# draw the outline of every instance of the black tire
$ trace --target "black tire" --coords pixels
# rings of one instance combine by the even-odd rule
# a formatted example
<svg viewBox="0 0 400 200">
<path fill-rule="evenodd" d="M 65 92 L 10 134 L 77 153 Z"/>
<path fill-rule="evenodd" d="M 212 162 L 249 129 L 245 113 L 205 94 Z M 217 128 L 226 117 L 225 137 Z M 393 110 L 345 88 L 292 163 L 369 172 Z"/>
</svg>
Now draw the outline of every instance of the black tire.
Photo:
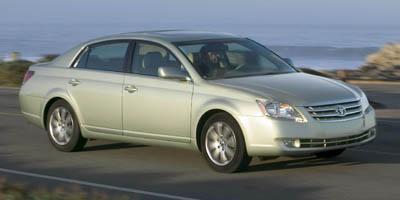
<svg viewBox="0 0 400 200">
<path fill-rule="evenodd" d="M 47 113 L 46 128 L 48 135 L 48 137 L 51 143 L 56 149 L 60 151 L 67 152 L 81 151 L 85 145 L 87 141 L 87 139 L 82 137 L 79 125 L 79 122 L 73 109 L 72 108 L 66 101 L 62 100 L 56 100 L 50 107 Z M 71 115 L 74 122 L 73 125 L 72 134 L 71 138 L 68 143 L 61 145 L 56 142 L 51 135 L 50 128 L 50 119 L 51 115 L 56 108 L 65 108 Z"/>
<path fill-rule="evenodd" d="M 335 149 L 337 150 L 332 150 L 321 152 L 319 152 L 315 154 L 317 156 L 315 157 L 322 158 L 331 158 L 336 157 L 343 153 L 346 150 L 344 149 Z"/>
<path fill-rule="evenodd" d="M 213 115 L 207 120 L 205 124 L 202 128 L 201 137 L 201 144 L 202 154 L 205 159 L 212 169 L 218 172 L 227 173 L 231 173 L 236 172 L 247 169 L 248 166 L 251 161 L 252 157 L 248 156 L 246 148 L 245 142 L 241 128 L 233 117 L 226 113 L 218 113 Z M 206 142 L 206 138 L 207 132 L 212 125 L 217 122 L 222 122 L 230 126 L 232 130 L 235 137 L 236 145 L 236 149 L 233 157 L 231 161 L 225 165 L 221 166 L 214 163 L 210 157 L 207 152 Z"/>
</svg>

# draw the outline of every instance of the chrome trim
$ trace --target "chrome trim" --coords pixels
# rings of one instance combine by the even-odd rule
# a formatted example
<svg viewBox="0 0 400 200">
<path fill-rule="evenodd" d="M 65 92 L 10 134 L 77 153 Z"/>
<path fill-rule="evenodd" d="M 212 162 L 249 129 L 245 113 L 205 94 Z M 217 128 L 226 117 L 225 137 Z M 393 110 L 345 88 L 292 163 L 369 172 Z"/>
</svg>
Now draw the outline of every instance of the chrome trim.
<svg viewBox="0 0 400 200">
<path fill-rule="evenodd" d="M 84 128 L 89 131 L 95 132 L 108 134 L 121 135 L 123 134 L 123 131 L 119 129 L 112 129 L 108 128 L 100 127 L 85 125 L 84 124 Z"/>
<path fill-rule="evenodd" d="M 87 50 L 89 45 L 91 44 L 86 44 L 88 45 L 85 45 L 80 48 L 79 49 L 72 58 L 69 62 L 68 64 L 68 68 L 76 68 L 76 63 L 78 62 L 76 62 L 79 56 Z"/>
<path fill-rule="evenodd" d="M 376 136 L 376 130 L 375 128 L 371 128 L 371 129 L 359 134 L 334 138 L 300 138 L 300 145 L 299 149 L 312 148 L 322 148 L 333 147 L 337 147 L 354 144 L 361 143 L 371 138 Z"/>
<path fill-rule="evenodd" d="M 137 91 L 138 89 L 133 85 L 129 85 L 131 84 L 127 85 L 124 87 L 124 90 L 130 93 L 133 93 Z"/>
<path fill-rule="evenodd" d="M 305 106 L 305 108 L 312 118 L 320 122 L 333 122 L 346 121 L 360 118 L 363 114 L 362 106 L 360 100 L 356 100 L 354 101 L 344 102 L 340 103 L 323 105 L 313 106 Z M 344 113 L 340 113 L 338 112 L 338 108 L 346 109 Z"/>
</svg>

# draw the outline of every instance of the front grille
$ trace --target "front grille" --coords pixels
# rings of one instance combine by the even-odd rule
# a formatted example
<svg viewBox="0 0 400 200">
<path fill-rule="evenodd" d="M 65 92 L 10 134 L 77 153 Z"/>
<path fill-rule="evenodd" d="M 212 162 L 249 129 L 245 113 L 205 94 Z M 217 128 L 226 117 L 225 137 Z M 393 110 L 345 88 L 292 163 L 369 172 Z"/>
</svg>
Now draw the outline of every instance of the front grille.
<svg viewBox="0 0 400 200">
<path fill-rule="evenodd" d="M 300 139 L 300 148 L 312 148 L 329 147 L 345 145 L 357 143 L 361 142 L 368 139 L 369 138 L 375 136 L 376 132 L 374 128 L 364 132 L 360 134 L 350 136 L 334 138 L 322 139 Z"/>
<path fill-rule="evenodd" d="M 352 101 L 348 102 L 333 104 L 326 105 L 312 106 L 307 106 L 305 107 L 306 109 L 313 118 L 319 121 L 330 121 L 345 120 L 357 118 L 362 116 L 362 107 L 360 101 Z"/>
</svg>

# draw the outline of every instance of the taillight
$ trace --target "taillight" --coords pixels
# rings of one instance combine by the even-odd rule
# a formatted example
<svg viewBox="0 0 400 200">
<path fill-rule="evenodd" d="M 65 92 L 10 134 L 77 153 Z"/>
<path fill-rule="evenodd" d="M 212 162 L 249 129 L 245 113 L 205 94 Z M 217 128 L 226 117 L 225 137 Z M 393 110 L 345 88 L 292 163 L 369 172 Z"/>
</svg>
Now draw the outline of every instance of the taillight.
<svg viewBox="0 0 400 200">
<path fill-rule="evenodd" d="M 34 71 L 29 71 L 29 70 L 25 73 L 24 77 L 22 85 L 23 84 L 24 84 L 30 79 L 31 79 L 34 74 Z"/>
</svg>

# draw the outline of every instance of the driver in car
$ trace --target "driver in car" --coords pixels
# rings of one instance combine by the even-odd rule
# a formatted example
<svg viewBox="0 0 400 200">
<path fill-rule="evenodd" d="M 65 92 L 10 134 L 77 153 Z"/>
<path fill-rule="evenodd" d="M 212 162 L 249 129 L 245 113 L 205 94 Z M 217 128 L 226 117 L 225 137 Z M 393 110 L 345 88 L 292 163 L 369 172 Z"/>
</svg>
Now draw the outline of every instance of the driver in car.
<svg viewBox="0 0 400 200">
<path fill-rule="evenodd" d="M 222 44 L 208 44 L 210 45 L 203 46 L 200 51 L 200 60 L 201 62 L 199 68 L 200 72 L 204 75 L 202 76 L 213 79 L 211 78 L 223 77 L 226 71 L 228 70 L 229 64 L 226 54 L 227 48 L 227 46 Z"/>
</svg>

